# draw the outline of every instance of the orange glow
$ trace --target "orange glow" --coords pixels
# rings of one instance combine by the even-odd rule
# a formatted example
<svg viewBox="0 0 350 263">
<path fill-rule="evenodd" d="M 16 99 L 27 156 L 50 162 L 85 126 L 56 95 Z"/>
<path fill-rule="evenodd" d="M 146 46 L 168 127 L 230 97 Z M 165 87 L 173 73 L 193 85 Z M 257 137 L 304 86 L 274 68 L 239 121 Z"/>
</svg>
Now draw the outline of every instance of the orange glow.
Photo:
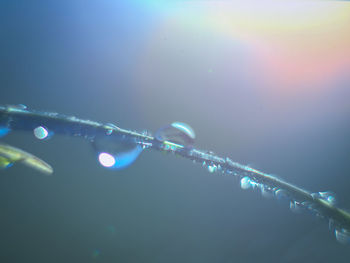
<svg viewBox="0 0 350 263">
<path fill-rule="evenodd" d="M 170 16 L 166 19 L 164 27 L 176 28 L 180 30 L 184 30 L 189 34 L 199 33 L 222 37 L 233 43 L 238 41 L 242 44 L 250 48 L 253 58 L 256 78 L 261 78 L 267 83 L 272 83 L 271 88 L 274 92 L 278 91 L 288 92 L 299 92 L 307 86 L 311 89 L 330 81 L 334 78 L 345 73 L 345 69 L 350 67 L 350 3 L 330 1 L 244 1 L 217 2 L 204 1 L 200 2 L 190 2 L 178 4 L 177 8 L 173 8 Z M 230 68 L 230 61 L 225 61 L 226 66 Z"/>
</svg>

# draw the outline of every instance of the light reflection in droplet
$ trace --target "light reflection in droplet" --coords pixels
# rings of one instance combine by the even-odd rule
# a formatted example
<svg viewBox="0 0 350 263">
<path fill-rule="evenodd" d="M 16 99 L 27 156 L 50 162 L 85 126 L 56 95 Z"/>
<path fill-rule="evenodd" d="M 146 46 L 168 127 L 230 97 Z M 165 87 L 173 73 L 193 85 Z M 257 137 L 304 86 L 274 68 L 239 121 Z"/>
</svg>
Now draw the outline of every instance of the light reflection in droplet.
<svg viewBox="0 0 350 263">
<path fill-rule="evenodd" d="M 104 128 L 108 129 L 106 131 L 106 135 L 111 135 L 113 132 L 113 130 L 119 130 L 120 128 L 116 126 L 117 125 L 110 123 L 106 123 L 108 124 L 105 124 Z"/>
<path fill-rule="evenodd" d="M 183 132 L 188 135 L 188 136 L 194 140 L 195 138 L 195 133 L 194 131 L 188 124 L 180 122 L 174 122 L 170 125 L 173 127 Z"/>
<path fill-rule="evenodd" d="M 264 185 L 260 185 L 260 188 L 262 196 L 266 198 L 272 198 L 273 196 L 274 195 L 272 190 L 268 187 Z"/>
<path fill-rule="evenodd" d="M 282 189 L 275 189 L 275 198 L 276 196 L 277 200 L 284 201 L 290 201 L 289 198 L 288 194 L 286 193 L 288 192 Z"/>
<path fill-rule="evenodd" d="M 36 138 L 42 140 L 48 138 L 49 134 L 48 130 L 42 126 L 39 126 L 34 129 L 34 134 Z"/>
<path fill-rule="evenodd" d="M 155 134 L 155 138 L 159 141 L 163 142 L 164 141 L 168 141 L 177 144 L 179 144 L 185 147 L 193 147 L 195 138 L 195 134 L 192 128 L 187 124 L 179 122 L 174 122 L 171 124 L 163 127 L 157 130 Z"/>
<path fill-rule="evenodd" d="M 313 193 L 311 194 L 313 198 L 318 198 L 322 199 L 326 201 L 330 204 L 332 205 L 336 205 L 337 201 L 335 195 L 336 194 L 330 191 L 325 191 L 327 192 L 323 192 Z"/>
<path fill-rule="evenodd" d="M 98 159 L 101 165 L 105 167 L 112 167 L 114 166 L 116 162 L 115 157 L 108 153 L 107 153 L 104 152 L 99 154 Z"/>
<path fill-rule="evenodd" d="M 217 170 L 217 166 L 215 165 L 210 165 L 207 167 L 209 172 L 212 173 L 216 172 Z"/>
<path fill-rule="evenodd" d="M 299 213 L 303 210 L 303 204 L 300 203 L 300 202 L 293 200 L 291 200 L 290 203 L 290 209 L 292 212 Z"/>
</svg>

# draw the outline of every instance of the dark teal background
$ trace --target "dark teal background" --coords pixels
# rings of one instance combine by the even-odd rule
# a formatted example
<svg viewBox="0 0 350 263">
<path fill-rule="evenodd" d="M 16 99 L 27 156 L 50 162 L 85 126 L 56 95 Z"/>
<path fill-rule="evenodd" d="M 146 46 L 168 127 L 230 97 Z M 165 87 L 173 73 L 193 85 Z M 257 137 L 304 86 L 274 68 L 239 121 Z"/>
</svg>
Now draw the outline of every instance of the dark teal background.
<svg viewBox="0 0 350 263">
<path fill-rule="evenodd" d="M 219 73 L 209 81 L 203 73 L 172 67 L 176 82 L 165 79 L 164 75 L 156 76 L 163 85 L 160 93 L 139 82 L 139 64 L 150 36 L 165 19 L 167 10 L 159 9 L 155 3 L 128 1 L 0 1 L 0 104 L 26 104 L 29 108 L 52 111 L 98 121 L 115 123 L 120 127 L 138 130 L 148 129 L 153 132 L 158 128 L 173 121 L 187 121 L 197 133 L 197 148 L 209 149 L 240 162 L 273 174 L 312 191 L 332 190 L 337 193 L 341 208 L 350 208 L 349 175 L 350 166 L 349 75 L 333 81 L 334 88 L 323 99 L 313 100 L 312 95 L 296 101 L 288 111 L 283 103 L 272 106 L 260 97 L 256 88 L 266 85 L 248 77 L 248 69 L 237 66 L 229 94 L 219 92 L 219 87 L 226 85 Z M 155 152 L 144 152 L 132 166 L 122 171 L 109 171 L 100 167 L 90 146 L 84 139 L 55 136 L 46 142 L 35 140 L 33 134 L 12 133 L 1 140 L 39 156 L 54 167 L 54 177 L 43 177 L 35 171 L 19 165 L 0 172 L 0 262 L 240 262 L 349 262 L 350 247 L 338 244 L 328 229 L 327 223 L 307 215 L 291 213 L 287 206 L 272 200 L 263 199 L 258 193 L 240 190 L 239 183 L 233 177 L 223 177 L 210 174 L 200 166 L 184 159 Z M 182 58 L 186 64 L 201 65 L 201 57 L 212 56 L 203 50 L 196 54 L 198 61 L 193 60 L 191 51 L 199 49 L 188 44 L 189 56 Z M 237 45 L 235 56 L 250 60 L 246 46 Z M 170 61 L 164 59 L 161 64 L 157 59 L 158 66 L 168 69 Z M 151 69 L 154 62 L 150 60 L 142 63 Z M 174 31 L 168 30 L 169 42 Z M 186 84 L 187 89 L 176 89 Z M 211 43 L 206 43 L 212 52 Z"/>
</svg>

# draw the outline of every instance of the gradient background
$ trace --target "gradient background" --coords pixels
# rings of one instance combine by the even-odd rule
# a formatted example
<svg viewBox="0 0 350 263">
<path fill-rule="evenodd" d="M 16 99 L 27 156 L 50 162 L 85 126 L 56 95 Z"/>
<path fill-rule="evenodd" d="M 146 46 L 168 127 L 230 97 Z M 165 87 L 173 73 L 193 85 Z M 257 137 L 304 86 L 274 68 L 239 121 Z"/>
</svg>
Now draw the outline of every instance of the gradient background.
<svg viewBox="0 0 350 263">
<path fill-rule="evenodd" d="M 53 111 L 104 122 L 112 122 L 124 128 L 153 131 L 173 121 L 188 122 L 197 133 L 197 148 L 209 149 L 240 162 L 273 174 L 312 191 L 332 190 L 337 193 L 341 207 L 350 208 L 349 176 L 350 166 L 350 73 L 350 3 L 331 1 L 44 1 L 9 1 L 0 1 L 0 104 L 25 104 L 34 109 Z M 54 177 L 43 177 L 35 171 L 19 165 L 0 173 L 0 262 L 282 262 L 349 262 L 350 248 L 337 243 L 325 223 L 307 215 L 291 213 L 287 207 L 274 201 L 264 199 L 257 193 L 242 191 L 234 178 L 214 176 L 187 160 L 154 152 L 143 153 L 134 165 L 125 170 L 112 172 L 99 166 L 90 145 L 84 140 L 57 136 L 46 142 L 35 140 L 33 134 L 12 133 L 1 140 L 40 156 L 54 166 Z"/>
</svg>

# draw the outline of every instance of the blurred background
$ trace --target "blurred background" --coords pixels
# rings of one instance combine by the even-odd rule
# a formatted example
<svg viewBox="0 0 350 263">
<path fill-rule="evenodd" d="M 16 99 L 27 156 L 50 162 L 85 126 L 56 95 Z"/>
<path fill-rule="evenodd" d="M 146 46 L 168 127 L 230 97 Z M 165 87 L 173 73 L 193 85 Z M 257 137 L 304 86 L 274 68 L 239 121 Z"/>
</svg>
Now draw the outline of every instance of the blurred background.
<svg viewBox="0 0 350 263">
<path fill-rule="evenodd" d="M 188 122 L 197 133 L 196 148 L 210 150 L 279 177 L 315 192 L 329 190 L 337 192 L 340 207 L 350 208 L 349 176 L 350 164 L 350 73 L 350 3 L 343 1 L 252 1 L 107 1 L 11 1 L 0 1 L 0 104 L 24 104 L 33 109 L 52 111 L 102 122 L 112 122 L 123 128 L 155 132 L 158 128 L 174 121 Z M 187 160 L 150 151 L 143 153 L 133 165 L 123 171 L 109 171 L 100 166 L 89 143 L 81 139 L 55 136 L 50 141 L 37 141 L 32 134 L 13 132 L 1 140 L 39 156 L 54 167 L 54 177 L 43 177 L 35 171 L 19 165 L 0 172 L 0 262 L 280 262 L 349 262 L 350 248 L 337 243 L 327 224 L 308 215 L 290 213 L 287 205 L 262 198 L 258 193 L 241 190 L 237 181 L 231 177 L 214 176 L 201 167 Z"/>
</svg>

